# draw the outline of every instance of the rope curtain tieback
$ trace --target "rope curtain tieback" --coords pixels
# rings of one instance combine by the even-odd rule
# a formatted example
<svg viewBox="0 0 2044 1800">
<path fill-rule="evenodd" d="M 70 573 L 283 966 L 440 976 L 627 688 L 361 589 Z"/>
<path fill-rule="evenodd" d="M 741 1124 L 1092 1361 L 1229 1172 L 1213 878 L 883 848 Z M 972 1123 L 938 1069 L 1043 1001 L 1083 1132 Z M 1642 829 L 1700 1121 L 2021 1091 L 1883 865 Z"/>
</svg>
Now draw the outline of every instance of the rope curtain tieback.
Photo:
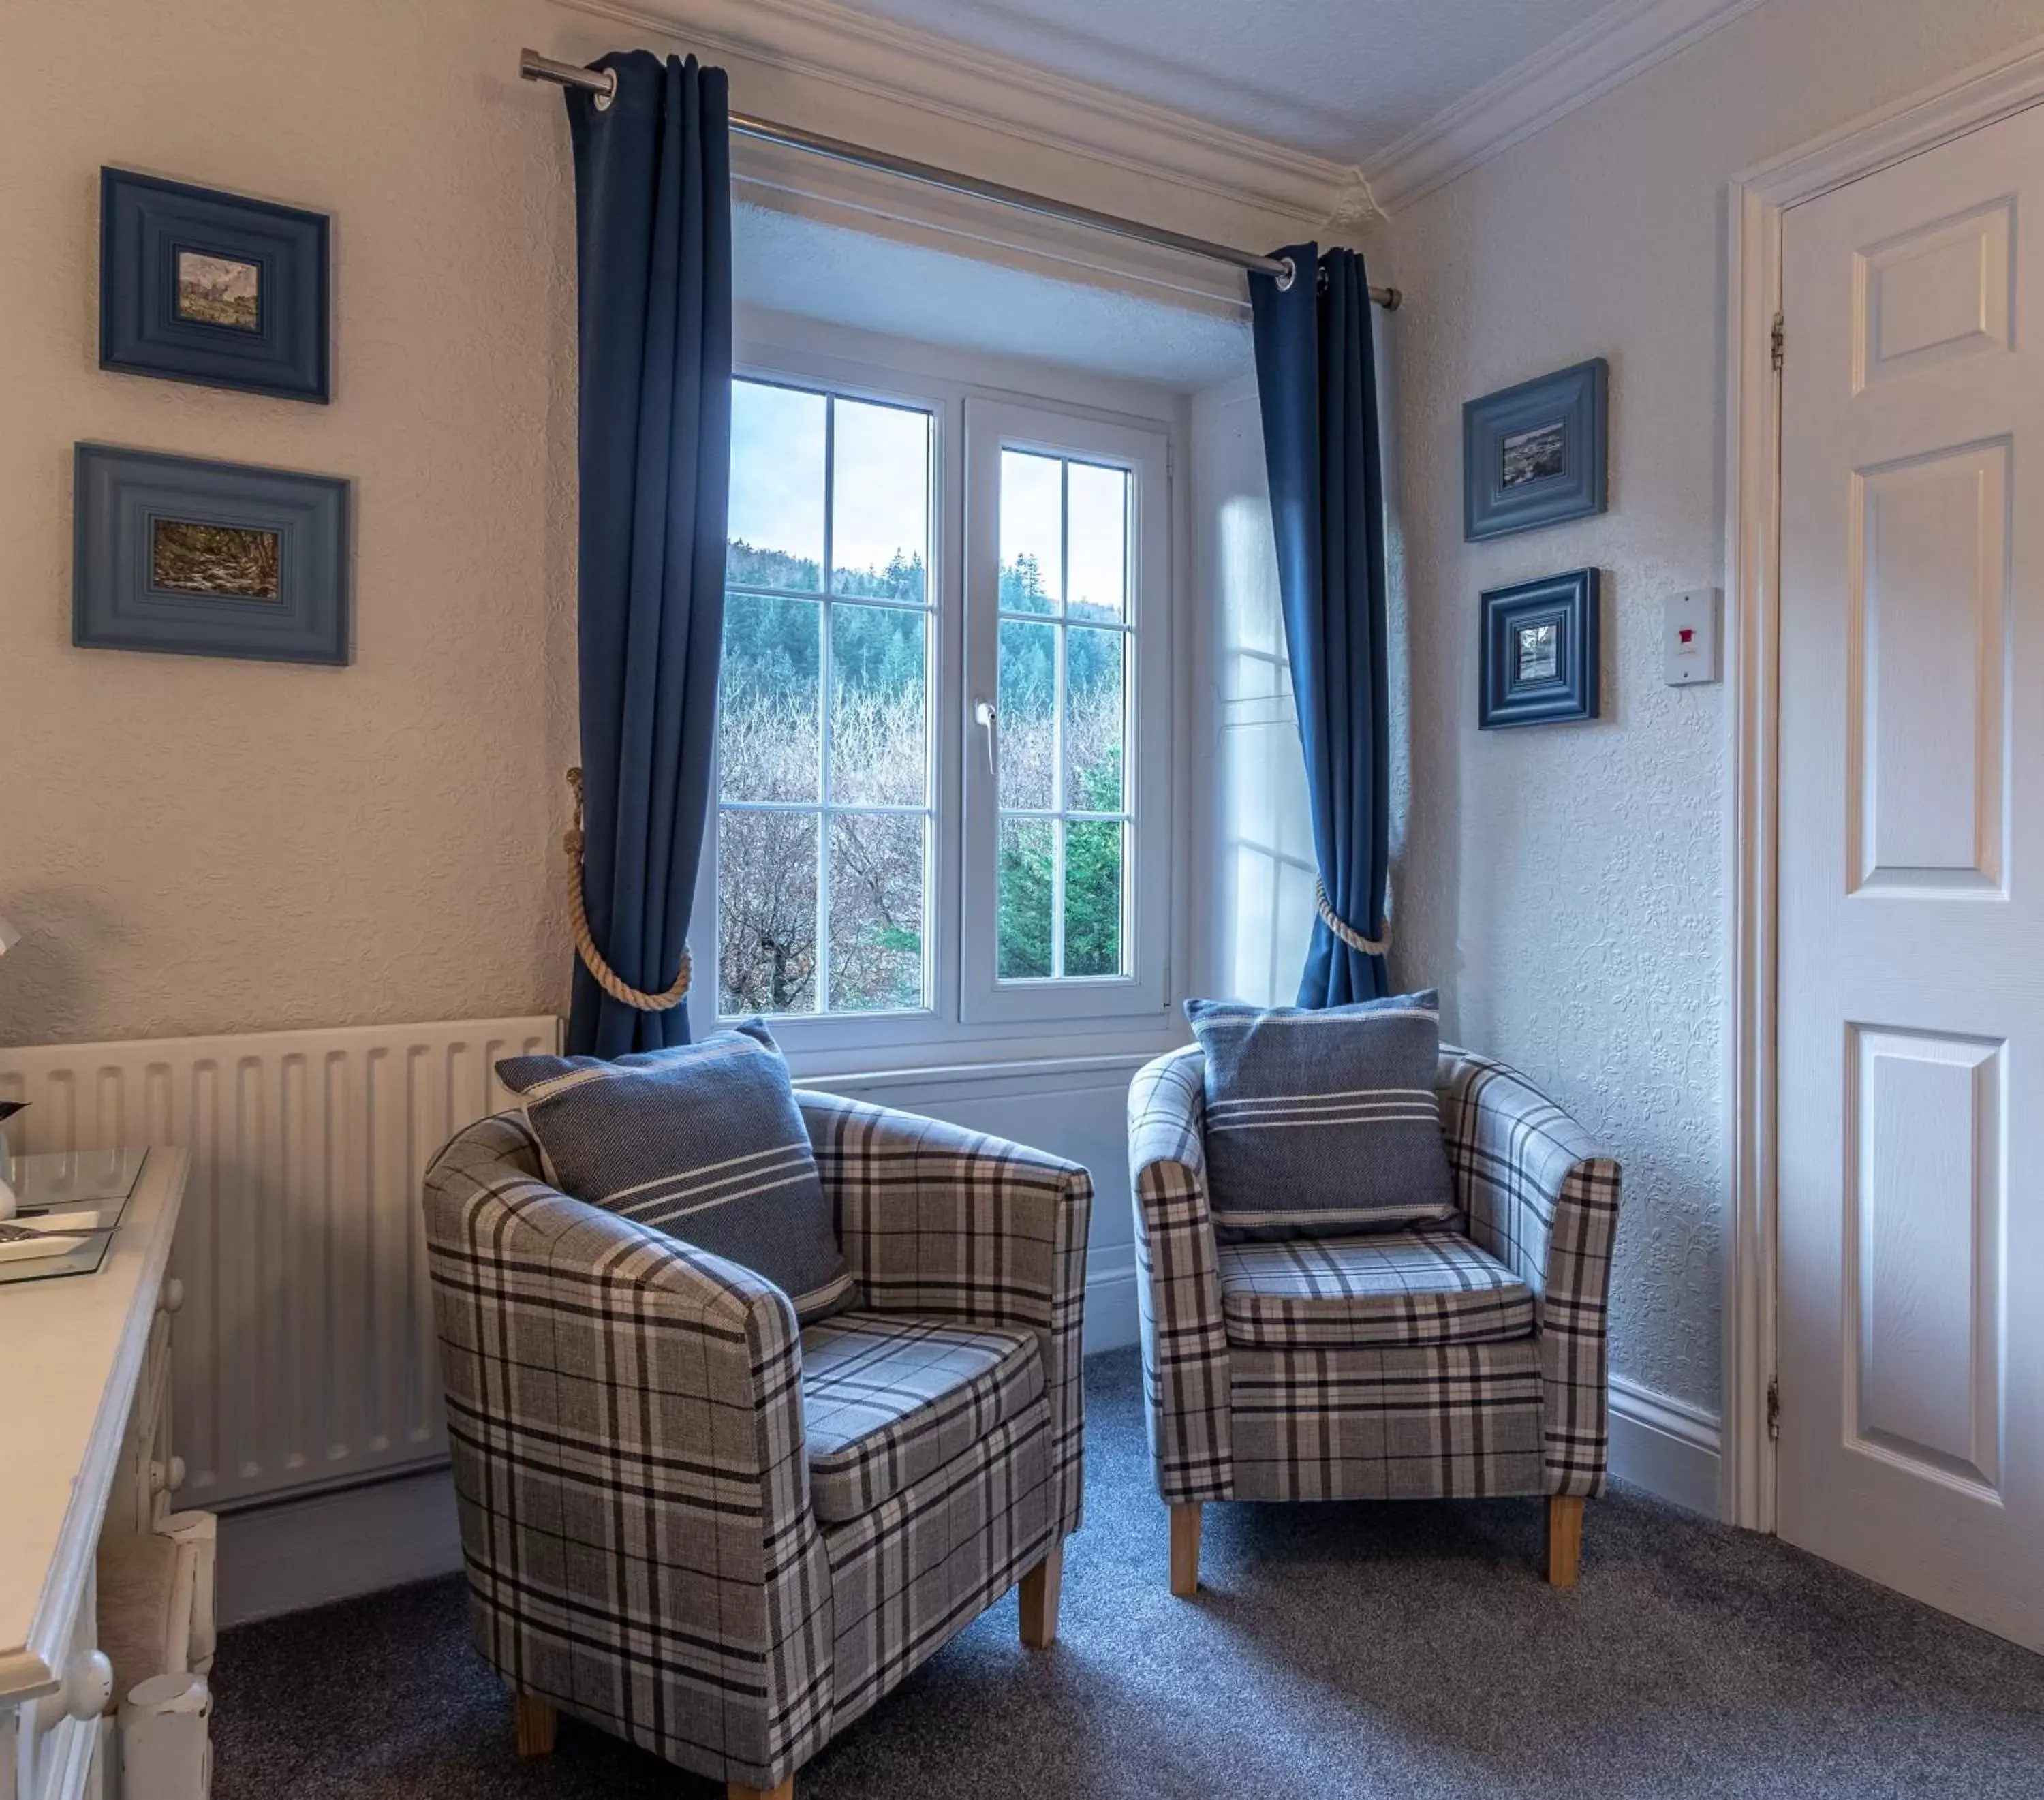
<svg viewBox="0 0 2044 1800">
<path fill-rule="evenodd" d="M 582 770 L 578 766 L 569 769 L 567 777 L 574 800 L 574 822 L 563 839 L 568 861 L 567 893 L 571 927 L 579 958 L 604 992 L 620 1004 L 641 1011 L 665 1011 L 680 1004 L 689 991 L 692 974 L 692 953 L 685 942 L 677 978 L 670 988 L 652 995 L 630 986 L 619 977 L 595 946 L 586 917 L 583 890 L 584 858 L 584 808 Z"/>
<path fill-rule="evenodd" d="M 1387 954 L 1391 937 L 1388 917 L 1381 939 L 1370 939 L 1357 931 L 1333 911 L 1322 880 L 1316 876 L 1316 900 L 1319 916 L 1333 934 L 1349 947 L 1363 954 L 1381 956 Z"/>
</svg>

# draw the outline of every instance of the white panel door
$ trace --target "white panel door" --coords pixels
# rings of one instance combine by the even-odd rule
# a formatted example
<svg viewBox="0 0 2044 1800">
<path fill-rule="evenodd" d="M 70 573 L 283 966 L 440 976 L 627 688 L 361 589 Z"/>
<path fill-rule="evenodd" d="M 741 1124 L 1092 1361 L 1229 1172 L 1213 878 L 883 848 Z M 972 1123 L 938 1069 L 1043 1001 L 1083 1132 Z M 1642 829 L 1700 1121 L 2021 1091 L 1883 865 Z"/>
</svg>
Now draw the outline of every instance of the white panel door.
<svg viewBox="0 0 2044 1800">
<path fill-rule="evenodd" d="M 2033 1648 L 2044 1648 L 2044 111 L 2031 111 L 1960 138 L 1788 212 L 1784 228 L 1779 1091 L 1781 1533 L 1812 1551 Z"/>
</svg>

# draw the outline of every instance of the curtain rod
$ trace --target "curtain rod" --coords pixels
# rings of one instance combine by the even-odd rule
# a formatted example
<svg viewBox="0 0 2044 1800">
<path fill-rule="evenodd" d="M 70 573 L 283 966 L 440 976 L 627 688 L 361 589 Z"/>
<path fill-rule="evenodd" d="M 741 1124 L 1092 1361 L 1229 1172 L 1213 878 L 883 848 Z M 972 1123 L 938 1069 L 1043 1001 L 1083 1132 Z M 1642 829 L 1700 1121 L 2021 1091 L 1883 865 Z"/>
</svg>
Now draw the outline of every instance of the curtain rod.
<svg viewBox="0 0 2044 1800">
<path fill-rule="evenodd" d="M 1288 290 L 1297 274 L 1291 259 L 1262 255 L 1051 198 L 778 123 L 732 112 L 728 122 L 732 134 L 791 148 L 1046 217 L 1068 220 L 1113 235 L 1274 275 L 1281 290 Z M 616 94 L 615 71 L 591 70 L 542 56 L 528 48 L 521 52 L 520 76 L 591 92 L 599 109 L 608 106 Z M 1369 298 L 1387 312 L 1399 309 L 1403 297 L 1398 288 L 1371 286 Z"/>
</svg>

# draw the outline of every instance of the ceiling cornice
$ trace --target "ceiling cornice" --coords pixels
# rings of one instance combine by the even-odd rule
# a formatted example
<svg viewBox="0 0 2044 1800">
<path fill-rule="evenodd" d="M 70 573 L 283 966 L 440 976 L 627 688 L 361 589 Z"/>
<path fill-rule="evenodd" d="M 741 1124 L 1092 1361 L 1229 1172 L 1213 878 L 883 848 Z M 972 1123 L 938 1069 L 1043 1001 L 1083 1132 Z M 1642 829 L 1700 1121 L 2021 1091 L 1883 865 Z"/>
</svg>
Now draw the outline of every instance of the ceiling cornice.
<svg viewBox="0 0 2044 1800">
<path fill-rule="evenodd" d="M 1516 144 L 1761 4 L 1761 0 L 1616 0 L 1595 16 L 1367 159 L 1370 187 L 1382 213 L 1390 214 Z"/>
<path fill-rule="evenodd" d="M 565 8 L 686 40 L 692 48 L 751 61 L 1069 155 L 1083 158 L 1271 215 L 1311 236 L 1323 228 L 1352 232 L 1377 216 L 1369 186 L 1356 167 L 1279 145 L 1028 63 L 823 0 L 555 0 Z"/>
</svg>

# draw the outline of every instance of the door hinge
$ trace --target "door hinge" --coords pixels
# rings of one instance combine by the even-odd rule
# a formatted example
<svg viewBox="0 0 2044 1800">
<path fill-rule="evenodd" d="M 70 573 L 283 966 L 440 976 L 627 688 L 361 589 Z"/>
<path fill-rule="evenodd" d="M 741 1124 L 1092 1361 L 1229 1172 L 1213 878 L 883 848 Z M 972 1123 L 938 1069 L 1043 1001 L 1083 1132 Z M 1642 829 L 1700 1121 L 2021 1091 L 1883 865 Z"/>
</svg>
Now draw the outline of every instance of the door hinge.
<svg viewBox="0 0 2044 1800">
<path fill-rule="evenodd" d="M 1773 319 L 1771 336 L 1771 367 L 1777 371 L 1781 370 L 1784 366 L 1785 332 L 1785 317 L 1778 311 Z"/>
<path fill-rule="evenodd" d="M 1778 1441 L 1780 1435 L 1780 1392 L 1778 1376 L 1770 1378 L 1766 1393 L 1766 1418 L 1768 1433 L 1770 1441 Z"/>
</svg>

